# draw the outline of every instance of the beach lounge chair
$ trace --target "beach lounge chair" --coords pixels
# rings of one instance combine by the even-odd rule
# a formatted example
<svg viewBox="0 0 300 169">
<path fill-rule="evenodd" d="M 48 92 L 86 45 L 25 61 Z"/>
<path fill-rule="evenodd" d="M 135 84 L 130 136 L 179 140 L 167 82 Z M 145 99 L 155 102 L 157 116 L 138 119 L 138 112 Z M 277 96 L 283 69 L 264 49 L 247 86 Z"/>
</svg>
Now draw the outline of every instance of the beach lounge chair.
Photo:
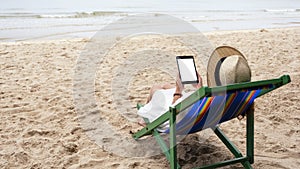
<svg viewBox="0 0 300 169">
<path fill-rule="evenodd" d="M 170 169 L 181 168 L 177 162 L 176 139 L 176 135 L 184 135 L 200 131 L 207 128 L 211 128 L 214 132 L 232 153 L 236 157 L 233 159 L 198 168 L 216 168 L 237 163 L 241 163 L 244 167 L 248 169 L 252 168 L 251 164 L 254 162 L 254 113 L 246 110 L 253 104 L 255 99 L 273 90 L 290 82 L 291 81 L 289 75 L 284 75 L 279 78 L 275 79 L 241 83 L 224 86 L 210 87 L 202 87 L 178 104 L 173 107 L 170 107 L 168 111 L 151 123 L 146 119 L 147 126 L 134 134 L 133 137 L 137 140 L 146 135 L 153 135 L 157 141 L 170 163 Z M 244 157 L 238 149 L 228 138 L 218 126 L 221 123 L 232 119 L 240 115 L 246 115 L 246 154 Z M 169 120 L 169 129 L 162 132 L 169 134 L 169 149 L 168 147 L 160 135 L 161 133 L 156 129 L 160 126 Z M 184 111 L 185 109 L 189 110 L 188 112 L 182 120 L 176 122 L 176 115 Z M 139 108 L 142 105 L 138 105 Z"/>
</svg>

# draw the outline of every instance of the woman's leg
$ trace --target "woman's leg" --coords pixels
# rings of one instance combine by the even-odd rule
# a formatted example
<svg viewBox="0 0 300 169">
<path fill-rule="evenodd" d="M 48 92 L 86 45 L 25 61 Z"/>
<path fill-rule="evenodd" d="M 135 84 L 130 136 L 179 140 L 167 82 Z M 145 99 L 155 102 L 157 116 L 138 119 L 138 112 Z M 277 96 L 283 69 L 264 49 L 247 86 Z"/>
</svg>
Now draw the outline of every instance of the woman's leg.
<svg viewBox="0 0 300 169">
<path fill-rule="evenodd" d="M 153 85 L 150 90 L 149 97 L 148 95 L 147 102 L 145 103 L 149 103 L 152 98 L 152 97 L 155 92 L 155 91 L 163 89 L 168 89 L 173 88 L 175 87 L 170 84 L 160 84 L 158 85 Z M 142 126 L 146 126 L 146 124 L 144 120 L 141 120 L 137 123 Z"/>
<path fill-rule="evenodd" d="M 150 100 L 151 100 L 153 95 L 157 90 L 166 89 L 174 88 L 175 87 L 170 84 L 166 84 L 168 83 L 165 84 L 153 85 L 150 90 L 150 93 L 147 99 L 147 102 L 146 103 L 150 102 Z"/>
</svg>

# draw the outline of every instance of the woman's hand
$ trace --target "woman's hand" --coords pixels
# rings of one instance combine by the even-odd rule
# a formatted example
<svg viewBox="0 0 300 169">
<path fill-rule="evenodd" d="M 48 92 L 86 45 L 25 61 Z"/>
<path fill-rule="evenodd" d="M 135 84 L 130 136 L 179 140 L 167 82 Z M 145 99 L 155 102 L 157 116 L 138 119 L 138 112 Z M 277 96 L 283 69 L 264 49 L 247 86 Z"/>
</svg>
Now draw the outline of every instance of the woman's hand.
<svg viewBox="0 0 300 169">
<path fill-rule="evenodd" d="M 198 80 L 199 80 L 198 84 L 193 84 L 193 87 L 199 89 L 197 88 L 201 88 L 203 86 L 202 79 L 199 73 L 197 71 Z"/>
<path fill-rule="evenodd" d="M 176 80 L 176 89 L 175 93 L 180 93 L 181 94 L 184 88 L 184 85 L 183 85 L 179 76 L 179 75 L 178 73 Z"/>
</svg>

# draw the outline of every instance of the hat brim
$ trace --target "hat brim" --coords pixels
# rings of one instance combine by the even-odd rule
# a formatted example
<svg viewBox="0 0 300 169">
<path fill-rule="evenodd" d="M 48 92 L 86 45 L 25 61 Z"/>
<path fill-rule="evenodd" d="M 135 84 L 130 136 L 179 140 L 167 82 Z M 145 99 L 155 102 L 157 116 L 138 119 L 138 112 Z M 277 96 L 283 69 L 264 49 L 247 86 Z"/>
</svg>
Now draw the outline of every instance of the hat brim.
<svg viewBox="0 0 300 169">
<path fill-rule="evenodd" d="M 238 55 L 242 57 L 247 61 L 243 54 L 241 52 L 234 48 L 229 46 L 219 46 L 213 51 L 208 61 L 207 70 L 207 83 L 209 87 L 213 87 L 218 85 L 216 81 L 216 73 L 215 73 L 219 62 L 224 58 L 234 55 Z"/>
</svg>

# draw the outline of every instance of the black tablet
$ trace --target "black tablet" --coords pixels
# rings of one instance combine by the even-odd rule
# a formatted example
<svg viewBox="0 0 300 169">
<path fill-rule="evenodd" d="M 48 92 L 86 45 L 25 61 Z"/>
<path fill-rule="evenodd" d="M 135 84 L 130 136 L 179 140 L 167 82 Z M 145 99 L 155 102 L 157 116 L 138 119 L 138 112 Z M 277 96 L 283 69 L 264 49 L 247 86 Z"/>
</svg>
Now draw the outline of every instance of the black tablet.
<svg viewBox="0 0 300 169">
<path fill-rule="evenodd" d="M 182 84 L 190 84 L 199 83 L 199 78 L 198 80 L 197 72 L 195 64 L 194 57 L 192 56 L 177 56 L 176 58 L 179 74 Z"/>
</svg>

